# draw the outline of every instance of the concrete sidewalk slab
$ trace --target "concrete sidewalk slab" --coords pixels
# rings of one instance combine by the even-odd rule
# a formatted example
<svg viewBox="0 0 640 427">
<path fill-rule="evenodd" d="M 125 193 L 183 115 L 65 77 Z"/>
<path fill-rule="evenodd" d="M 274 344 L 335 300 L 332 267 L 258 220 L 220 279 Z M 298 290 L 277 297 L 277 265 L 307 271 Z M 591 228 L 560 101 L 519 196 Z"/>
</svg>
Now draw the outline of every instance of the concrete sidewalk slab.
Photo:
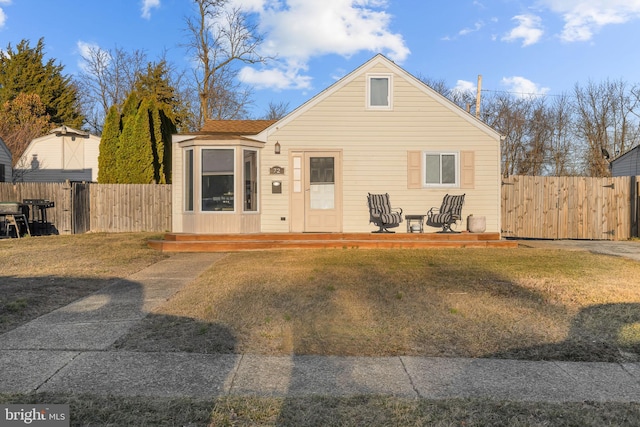
<svg viewBox="0 0 640 427">
<path fill-rule="evenodd" d="M 640 384 L 635 376 L 631 374 L 621 365 L 613 363 L 547 362 L 488 359 L 454 359 L 402 357 L 415 386 L 421 397 L 440 399 L 454 396 L 508 400 L 535 401 L 605 401 L 636 402 L 640 401 Z M 636 369 L 635 363 L 629 369 Z"/>
<path fill-rule="evenodd" d="M 0 350 L 0 393 L 30 393 L 35 391 L 62 368 L 70 363 L 80 353 L 74 352 L 46 351 L 14 351 Z"/>
<path fill-rule="evenodd" d="M 97 350 L 106 350 L 119 338 L 127 332 L 138 320 L 127 321 L 70 323 L 64 322 L 56 324 L 38 323 L 30 323 L 8 332 L 0 336 L 0 349 L 42 350 L 46 349 L 53 350 L 72 350 L 76 351 Z"/>
<path fill-rule="evenodd" d="M 177 253 L 166 259 L 158 262 L 149 267 L 138 272 L 128 277 L 129 280 L 136 281 L 143 281 L 146 279 L 176 279 L 187 282 L 195 279 L 216 261 L 227 255 L 223 253 Z"/>
<path fill-rule="evenodd" d="M 233 383 L 230 393 L 236 395 L 286 396 L 323 395 L 340 395 L 379 394 L 413 398 L 417 396 L 415 391 L 400 359 L 396 357 L 381 358 L 300 356 L 286 357 L 276 357 L 252 355 L 244 355 Z"/>
<path fill-rule="evenodd" d="M 64 392 L 72 390 L 76 393 L 88 393 L 100 395 L 179 397 L 213 397 L 222 395 L 227 393 L 240 356 L 236 355 L 214 355 L 179 353 L 100 352 L 85 352 L 76 358 L 39 389 L 43 392 Z"/>
<path fill-rule="evenodd" d="M 567 383 L 567 377 L 562 370 L 551 362 L 536 362 L 490 359 L 465 359 L 401 357 L 420 397 L 430 399 L 441 399 L 455 396 L 472 398 L 511 399 L 518 395 L 518 400 L 531 401 L 561 401 L 570 396 L 571 388 Z"/>
<path fill-rule="evenodd" d="M 569 382 L 572 386 L 575 394 L 584 396 L 584 400 L 628 402 L 635 402 L 640 401 L 640 383 L 637 377 L 631 374 L 623 365 L 607 363 L 589 362 L 555 362 L 570 378 Z M 639 364 L 628 364 L 629 367 L 636 366 Z"/>
</svg>

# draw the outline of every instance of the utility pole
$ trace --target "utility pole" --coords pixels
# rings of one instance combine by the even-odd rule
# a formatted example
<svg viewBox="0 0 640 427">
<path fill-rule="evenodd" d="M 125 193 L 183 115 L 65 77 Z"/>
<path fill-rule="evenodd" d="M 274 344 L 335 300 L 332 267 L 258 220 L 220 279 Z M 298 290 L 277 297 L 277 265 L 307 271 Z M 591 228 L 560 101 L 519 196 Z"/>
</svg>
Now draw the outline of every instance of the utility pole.
<svg viewBox="0 0 640 427">
<path fill-rule="evenodd" d="M 480 118 L 480 114 L 481 96 L 482 76 L 483 75 L 478 75 L 477 91 L 476 100 L 476 105 L 475 114 L 476 118 Z"/>
</svg>

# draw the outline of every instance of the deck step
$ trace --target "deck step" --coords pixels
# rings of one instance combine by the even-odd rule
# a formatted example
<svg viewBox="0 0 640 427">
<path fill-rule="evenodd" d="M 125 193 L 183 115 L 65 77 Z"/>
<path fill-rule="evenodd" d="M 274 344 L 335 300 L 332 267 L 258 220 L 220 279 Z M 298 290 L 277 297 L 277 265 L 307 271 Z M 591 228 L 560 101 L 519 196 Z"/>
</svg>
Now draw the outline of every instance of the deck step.
<svg viewBox="0 0 640 427">
<path fill-rule="evenodd" d="M 289 249 L 408 249 L 431 248 L 513 248 L 517 247 L 517 241 L 501 240 L 498 233 L 422 234 L 401 233 L 397 234 L 377 234 L 353 233 L 349 234 L 333 233 L 265 234 L 201 235 L 177 233 L 168 233 L 163 240 L 153 240 L 148 243 L 150 247 L 165 252 L 224 252 L 258 250 Z"/>
</svg>

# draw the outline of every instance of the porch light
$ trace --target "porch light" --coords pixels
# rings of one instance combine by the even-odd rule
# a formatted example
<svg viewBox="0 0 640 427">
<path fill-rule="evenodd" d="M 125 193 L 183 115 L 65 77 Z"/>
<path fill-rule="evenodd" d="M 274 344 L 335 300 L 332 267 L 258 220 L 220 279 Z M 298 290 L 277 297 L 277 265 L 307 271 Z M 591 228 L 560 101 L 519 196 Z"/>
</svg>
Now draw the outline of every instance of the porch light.
<svg viewBox="0 0 640 427">
<path fill-rule="evenodd" d="M 276 142 L 274 149 L 274 153 L 279 155 L 281 152 L 281 147 L 279 143 L 280 142 Z"/>
</svg>

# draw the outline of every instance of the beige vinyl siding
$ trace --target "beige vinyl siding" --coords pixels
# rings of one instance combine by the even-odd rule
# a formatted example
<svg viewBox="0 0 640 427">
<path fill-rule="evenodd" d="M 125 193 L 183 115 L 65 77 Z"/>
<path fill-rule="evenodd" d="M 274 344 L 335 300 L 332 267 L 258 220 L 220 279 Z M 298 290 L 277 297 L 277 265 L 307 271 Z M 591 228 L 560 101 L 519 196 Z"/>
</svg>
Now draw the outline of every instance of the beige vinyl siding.
<svg viewBox="0 0 640 427">
<path fill-rule="evenodd" d="M 275 140 L 265 146 L 261 153 L 260 178 L 261 199 L 259 203 L 262 218 L 261 231 L 280 232 L 290 232 L 289 198 L 290 186 L 289 179 L 291 175 L 292 168 L 289 157 L 290 144 L 286 149 L 281 141 L 281 154 L 277 155 L 274 152 L 274 146 L 276 141 Z M 278 194 L 272 194 L 272 181 L 280 181 L 282 186 L 282 193 Z M 270 169 L 274 166 L 279 166 L 284 167 L 285 174 L 275 175 L 270 175 Z M 285 218 L 284 222 L 281 218 Z"/>
<path fill-rule="evenodd" d="M 463 216 L 471 214 L 487 216 L 487 231 L 499 231 L 500 200 L 499 157 L 499 141 L 497 137 L 484 130 L 462 111 L 453 111 L 441 103 L 436 96 L 418 87 L 415 82 L 399 73 L 393 76 L 393 111 L 372 111 L 366 109 L 366 73 L 387 73 L 391 70 L 385 66 L 376 66 L 363 72 L 271 133 L 262 156 L 263 179 L 269 181 L 268 168 L 275 165 L 287 165 L 286 174 L 283 178 L 284 192 L 280 195 L 270 195 L 270 183 L 263 182 L 262 217 L 262 232 L 289 231 L 288 226 L 279 217 L 288 216 L 288 188 L 290 169 L 288 154 L 290 150 L 319 149 L 343 149 L 343 232 L 367 232 L 374 229 L 369 220 L 366 197 L 368 193 L 390 193 L 392 206 L 402 208 L 405 214 L 425 214 L 430 207 L 440 205 L 443 196 L 448 193 L 456 194 L 467 193 Z M 428 188 L 408 188 L 408 151 L 438 151 L 473 152 L 475 170 L 473 188 L 436 189 Z M 282 155 L 273 155 L 273 146 L 277 140 L 282 145 Z"/>
</svg>

